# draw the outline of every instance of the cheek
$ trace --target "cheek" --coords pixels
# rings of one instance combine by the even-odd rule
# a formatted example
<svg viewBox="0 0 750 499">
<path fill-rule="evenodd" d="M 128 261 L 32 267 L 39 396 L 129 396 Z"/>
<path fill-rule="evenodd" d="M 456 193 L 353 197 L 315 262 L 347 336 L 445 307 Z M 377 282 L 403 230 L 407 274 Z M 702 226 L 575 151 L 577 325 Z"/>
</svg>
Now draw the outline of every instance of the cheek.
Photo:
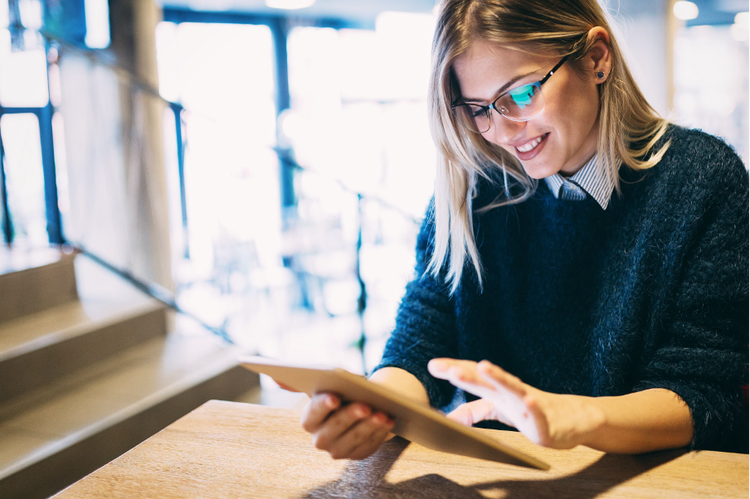
<svg viewBox="0 0 750 499">
<path fill-rule="evenodd" d="M 596 87 L 589 82 L 581 80 L 578 75 L 566 75 L 567 79 L 556 89 L 553 95 L 545 96 L 545 113 L 552 126 L 556 126 L 562 129 L 568 136 L 587 135 L 599 112 L 599 93 Z"/>
<path fill-rule="evenodd" d="M 585 92 L 578 91 L 570 94 L 565 98 L 557 99 L 552 106 L 550 115 L 554 115 L 555 119 L 555 127 L 570 140 L 577 141 L 587 137 L 598 116 L 599 107 L 598 92 L 591 96 L 589 92 Z"/>
<path fill-rule="evenodd" d="M 487 132 L 480 134 L 488 143 L 498 146 L 504 150 L 512 154 L 515 154 L 515 149 L 509 146 L 499 139 L 496 133 L 496 125 L 494 122 L 493 125 Z"/>
</svg>

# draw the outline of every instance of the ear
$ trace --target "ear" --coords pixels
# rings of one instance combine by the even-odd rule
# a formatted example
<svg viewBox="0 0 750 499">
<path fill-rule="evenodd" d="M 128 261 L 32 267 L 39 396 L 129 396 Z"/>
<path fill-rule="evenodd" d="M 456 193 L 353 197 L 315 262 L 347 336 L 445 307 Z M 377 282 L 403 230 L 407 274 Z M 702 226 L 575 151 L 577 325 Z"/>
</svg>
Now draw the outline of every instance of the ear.
<svg viewBox="0 0 750 499">
<path fill-rule="evenodd" d="M 604 28 L 597 26 L 589 30 L 587 37 L 590 48 L 584 59 L 587 61 L 587 69 L 590 69 L 592 76 L 597 84 L 602 83 L 608 79 L 612 68 L 612 61 L 610 45 L 610 38 L 609 34 Z M 600 79 L 599 74 L 603 75 Z"/>
</svg>

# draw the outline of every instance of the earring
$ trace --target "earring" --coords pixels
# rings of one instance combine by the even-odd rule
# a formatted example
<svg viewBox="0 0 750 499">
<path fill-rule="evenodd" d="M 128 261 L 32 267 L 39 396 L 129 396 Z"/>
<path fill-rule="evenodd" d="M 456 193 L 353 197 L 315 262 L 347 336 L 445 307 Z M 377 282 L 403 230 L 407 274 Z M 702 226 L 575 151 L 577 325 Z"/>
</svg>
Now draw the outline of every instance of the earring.
<svg viewBox="0 0 750 499">
<path fill-rule="evenodd" d="M 597 78 L 600 79 L 604 78 L 605 74 L 604 72 L 600 70 L 596 74 Z"/>
</svg>

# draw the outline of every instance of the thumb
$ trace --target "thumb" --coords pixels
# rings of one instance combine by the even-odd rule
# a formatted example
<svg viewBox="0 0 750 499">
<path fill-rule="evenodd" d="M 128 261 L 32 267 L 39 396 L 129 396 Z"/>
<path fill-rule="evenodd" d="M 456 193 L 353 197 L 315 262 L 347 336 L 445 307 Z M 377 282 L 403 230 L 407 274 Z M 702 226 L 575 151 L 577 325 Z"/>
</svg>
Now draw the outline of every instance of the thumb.
<svg viewBox="0 0 750 499">
<path fill-rule="evenodd" d="M 447 415 L 448 418 L 466 426 L 471 426 L 475 423 L 488 419 L 495 419 L 494 415 L 495 409 L 494 405 L 487 399 L 479 399 L 461 405 Z"/>
</svg>

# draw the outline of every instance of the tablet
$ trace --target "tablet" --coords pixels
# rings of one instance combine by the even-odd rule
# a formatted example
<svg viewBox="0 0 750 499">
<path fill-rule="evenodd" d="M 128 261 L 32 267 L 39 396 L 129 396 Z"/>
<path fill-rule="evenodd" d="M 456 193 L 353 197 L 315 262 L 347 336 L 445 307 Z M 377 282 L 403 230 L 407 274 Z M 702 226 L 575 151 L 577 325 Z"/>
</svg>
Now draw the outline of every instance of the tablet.
<svg viewBox="0 0 750 499">
<path fill-rule="evenodd" d="M 378 384 L 339 368 L 332 369 L 301 366 L 263 357 L 245 357 L 240 360 L 242 366 L 259 374 L 266 374 L 278 382 L 311 395 L 322 391 L 336 393 L 345 401 L 355 401 L 364 403 L 393 417 L 395 422 L 393 432 L 406 439 L 431 449 L 470 457 L 547 470 L 550 466 L 541 460 L 508 446 L 476 429 L 464 426 L 447 418 L 440 412 L 428 406 L 408 399 Z"/>
</svg>

